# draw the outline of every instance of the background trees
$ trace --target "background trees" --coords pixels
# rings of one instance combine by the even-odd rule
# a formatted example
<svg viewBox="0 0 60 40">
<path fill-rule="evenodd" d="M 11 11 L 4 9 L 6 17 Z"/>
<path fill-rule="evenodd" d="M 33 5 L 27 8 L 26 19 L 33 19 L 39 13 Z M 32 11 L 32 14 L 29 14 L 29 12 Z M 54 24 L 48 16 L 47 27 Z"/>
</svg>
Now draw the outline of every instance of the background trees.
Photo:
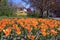
<svg viewBox="0 0 60 40">
<path fill-rule="evenodd" d="M 7 17 L 12 16 L 13 12 L 14 11 L 10 8 L 12 7 L 9 7 L 8 2 L 8 0 L 1 0 L 0 3 L 0 16 L 9 16 Z"/>
<path fill-rule="evenodd" d="M 60 8 L 60 4 L 59 0 L 21 0 L 27 4 L 25 5 L 30 5 L 29 9 L 30 8 L 31 9 L 32 7 L 34 11 L 33 12 L 33 16 L 36 11 L 38 15 L 38 17 L 44 17 L 44 14 L 47 18 L 50 14 L 56 15 L 54 16 L 59 15 L 60 12 L 58 12 Z M 15 15 L 17 7 L 18 6 L 20 6 L 12 2 L 12 0 L 11 1 L 9 4 L 8 0 L 0 0 L 0 16 L 2 16 L 2 15 L 4 16 L 8 16 L 12 15 L 10 16 Z M 20 3 L 19 2 L 19 4 L 20 4 Z M 3 14 L 4 14 L 5 15 L 3 15 Z"/>
<path fill-rule="evenodd" d="M 58 0 L 29 0 L 28 3 L 30 3 L 30 7 L 32 7 L 37 10 L 39 10 L 40 14 L 39 12 L 41 18 L 42 17 L 43 17 L 44 12 L 46 11 L 46 14 L 48 18 L 50 12 L 51 12 L 55 13 L 52 11 L 56 11 L 54 10 L 58 9 L 59 6 L 56 5 L 59 5 L 60 5 L 57 1 L 60 1 Z M 22 0 L 25 1 L 26 3 L 26 0 Z M 58 3 L 59 4 L 57 4 L 57 3 Z"/>
</svg>

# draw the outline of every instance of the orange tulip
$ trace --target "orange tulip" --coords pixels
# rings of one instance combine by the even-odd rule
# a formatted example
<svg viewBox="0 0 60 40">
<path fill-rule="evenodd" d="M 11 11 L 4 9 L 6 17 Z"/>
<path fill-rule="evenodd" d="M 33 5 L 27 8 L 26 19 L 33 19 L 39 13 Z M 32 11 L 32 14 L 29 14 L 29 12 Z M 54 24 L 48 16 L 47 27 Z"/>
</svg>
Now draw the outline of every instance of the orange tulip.
<svg viewBox="0 0 60 40">
<path fill-rule="evenodd" d="M 27 35 L 28 38 L 31 39 L 31 35 Z"/>
<path fill-rule="evenodd" d="M 11 25 L 13 26 L 13 29 L 15 29 L 19 26 L 16 24 Z"/>
<path fill-rule="evenodd" d="M 27 35 L 27 36 L 29 39 L 34 40 L 35 38 L 35 36 L 33 35 Z"/>
<path fill-rule="evenodd" d="M 5 30 L 3 30 L 3 31 L 7 37 L 9 35 L 11 31 L 11 27 L 10 27 Z"/>
<path fill-rule="evenodd" d="M 56 35 L 58 32 L 52 29 L 52 30 L 49 31 L 54 35 Z"/>
<path fill-rule="evenodd" d="M 41 32 L 45 32 L 47 30 L 45 29 L 40 29 Z"/>
<path fill-rule="evenodd" d="M 31 39 L 34 40 L 35 40 L 35 36 L 33 35 L 31 35 Z"/>
<path fill-rule="evenodd" d="M 30 32 L 32 31 L 32 28 L 30 27 L 26 27 L 24 28 L 28 30 L 28 32 Z"/>
<path fill-rule="evenodd" d="M 51 34 L 49 33 L 51 32 L 47 32 L 47 35 Z"/>
<path fill-rule="evenodd" d="M 41 32 L 43 36 L 46 36 L 48 34 L 45 32 Z"/>
<path fill-rule="evenodd" d="M 60 25 L 60 20 L 53 20 L 53 19 L 42 19 L 42 18 L 20 18 L 19 20 L 18 18 L 12 18 L 11 20 L 10 18 L 5 18 L 0 20 L 0 32 L 3 30 L 3 31 L 7 37 L 10 34 L 11 30 L 13 28 L 14 29 L 16 30 L 16 32 L 19 35 L 21 34 L 21 29 L 18 27 L 18 24 L 23 28 L 24 28 L 28 30 L 28 32 L 31 32 L 32 29 L 32 25 L 34 27 L 34 29 L 39 28 L 41 33 L 43 36 L 49 35 L 50 33 L 54 35 L 56 35 L 58 32 L 57 31 L 53 30 L 55 28 L 60 31 L 60 28 L 59 25 Z M 3 30 L 6 27 L 6 25 L 12 24 L 12 28 L 10 27 L 5 30 Z M 34 40 L 35 37 L 34 37 L 34 35 L 28 36 L 32 38 L 32 40 Z M 46 32 L 47 29 L 50 29 L 50 32 Z M 16 21 L 18 24 L 15 24 Z M 43 23 L 41 25 L 39 23 Z M 39 24 L 39 25 L 38 24 Z M 38 26 L 37 26 L 38 25 Z"/>
<path fill-rule="evenodd" d="M 16 30 L 16 32 L 19 36 L 21 33 L 21 32 L 20 28 L 17 27 Z"/>
<path fill-rule="evenodd" d="M 2 32 L 1 28 L 0 31 L 1 32 Z"/>
<path fill-rule="evenodd" d="M 58 28 L 56 29 L 60 31 L 60 27 Z"/>
</svg>

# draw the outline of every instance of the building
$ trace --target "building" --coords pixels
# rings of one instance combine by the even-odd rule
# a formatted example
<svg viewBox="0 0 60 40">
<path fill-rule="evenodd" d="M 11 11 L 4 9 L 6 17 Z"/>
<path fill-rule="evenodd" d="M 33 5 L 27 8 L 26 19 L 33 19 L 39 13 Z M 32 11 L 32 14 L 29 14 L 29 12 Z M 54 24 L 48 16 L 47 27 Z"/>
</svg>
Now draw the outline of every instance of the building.
<svg viewBox="0 0 60 40">
<path fill-rule="evenodd" d="M 27 11 L 25 7 L 23 5 L 19 4 L 18 3 L 17 7 L 16 11 L 17 9 L 16 15 L 19 16 L 27 16 L 27 12 L 26 14 Z"/>
</svg>

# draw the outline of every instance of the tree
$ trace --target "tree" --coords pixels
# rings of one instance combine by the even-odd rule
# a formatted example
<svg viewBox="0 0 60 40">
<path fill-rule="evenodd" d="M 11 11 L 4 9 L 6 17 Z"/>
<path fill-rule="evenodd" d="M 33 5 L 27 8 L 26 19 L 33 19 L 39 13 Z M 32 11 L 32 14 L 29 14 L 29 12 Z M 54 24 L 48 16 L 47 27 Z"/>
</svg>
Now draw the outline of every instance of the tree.
<svg viewBox="0 0 60 40">
<path fill-rule="evenodd" d="M 30 6 L 35 8 L 36 10 L 40 10 L 40 14 L 41 16 L 39 17 L 43 17 L 44 10 L 45 11 L 47 11 L 47 15 L 48 17 L 48 13 L 49 11 L 54 9 L 55 10 L 56 9 L 54 5 L 56 2 L 56 0 L 29 0 L 28 3 L 30 3 Z"/>
<path fill-rule="evenodd" d="M 12 16 L 13 12 L 13 11 L 8 5 L 8 0 L 1 0 L 0 3 L 0 16 Z"/>
<path fill-rule="evenodd" d="M 55 10 L 53 11 L 56 16 L 56 17 L 60 17 L 60 4 L 56 2 L 52 4 L 53 7 L 51 8 Z"/>
<path fill-rule="evenodd" d="M 43 13 L 46 9 L 47 6 L 48 8 L 48 2 L 49 4 L 48 0 L 29 0 L 30 6 L 35 8 L 36 10 L 40 10 L 40 17 L 43 17 Z"/>
</svg>

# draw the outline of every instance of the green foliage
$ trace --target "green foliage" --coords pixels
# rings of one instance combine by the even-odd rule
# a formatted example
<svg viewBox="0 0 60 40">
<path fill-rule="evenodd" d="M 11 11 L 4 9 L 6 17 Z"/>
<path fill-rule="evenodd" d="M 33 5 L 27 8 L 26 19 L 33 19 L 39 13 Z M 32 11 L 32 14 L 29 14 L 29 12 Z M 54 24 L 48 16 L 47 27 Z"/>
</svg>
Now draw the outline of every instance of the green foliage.
<svg viewBox="0 0 60 40">
<path fill-rule="evenodd" d="M 1 8 L 3 9 L 0 9 L 0 16 L 12 16 L 12 10 L 8 8 L 6 9 Z"/>
<path fill-rule="evenodd" d="M 28 15 L 28 17 L 37 17 L 35 18 L 39 17 L 39 16 L 38 12 L 34 11 L 31 13 L 27 13 Z"/>
<path fill-rule="evenodd" d="M 14 11 L 10 8 L 9 8 L 8 4 L 8 0 L 2 0 L 4 1 L 0 2 L 0 16 L 8 16 L 6 17 L 12 16 L 13 12 Z"/>
</svg>

